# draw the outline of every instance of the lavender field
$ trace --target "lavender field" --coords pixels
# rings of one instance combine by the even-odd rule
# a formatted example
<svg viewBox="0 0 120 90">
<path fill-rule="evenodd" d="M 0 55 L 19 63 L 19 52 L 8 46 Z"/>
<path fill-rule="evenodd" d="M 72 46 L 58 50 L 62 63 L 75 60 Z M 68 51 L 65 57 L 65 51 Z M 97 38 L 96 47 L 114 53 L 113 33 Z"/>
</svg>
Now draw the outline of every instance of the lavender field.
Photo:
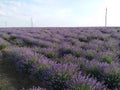
<svg viewBox="0 0 120 90">
<path fill-rule="evenodd" d="M 20 90 L 20 89 L 27 90 L 120 90 L 120 28 L 118 27 L 86 27 L 83 27 L 79 28 L 0 28 L 0 60 L 12 62 L 15 66 L 15 68 L 19 74 L 23 77 L 27 75 L 28 78 L 34 82 L 33 86 L 29 85 L 29 87 L 25 88 L 24 86 L 18 89 Z M 0 85 L 0 90 L 4 90 L 4 87 Z"/>
</svg>

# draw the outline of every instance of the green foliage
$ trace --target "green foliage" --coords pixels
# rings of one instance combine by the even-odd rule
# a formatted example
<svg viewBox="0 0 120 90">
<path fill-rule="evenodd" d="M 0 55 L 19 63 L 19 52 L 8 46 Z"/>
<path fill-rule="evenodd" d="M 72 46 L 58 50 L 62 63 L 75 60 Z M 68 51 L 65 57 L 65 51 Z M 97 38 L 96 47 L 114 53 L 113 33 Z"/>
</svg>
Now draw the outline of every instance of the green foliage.
<svg viewBox="0 0 120 90">
<path fill-rule="evenodd" d="M 62 90 L 63 88 L 67 88 L 67 83 L 66 82 L 70 80 L 70 76 L 67 71 L 63 71 L 62 69 L 62 72 L 58 71 L 52 72 L 52 73 L 48 75 L 48 77 L 51 83 L 51 88 L 52 86 L 53 90 Z"/>
<path fill-rule="evenodd" d="M 4 36 L 3 38 L 9 42 L 10 42 L 16 39 L 16 36 Z"/>
<path fill-rule="evenodd" d="M 22 40 L 14 39 L 16 40 L 10 42 L 13 44 L 19 46 L 25 46 L 25 44 Z"/>
<path fill-rule="evenodd" d="M 0 43 L 0 50 L 5 48 L 9 45 L 5 43 Z"/>
<path fill-rule="evenodd" d="M 80 42 L 89 42 L 90 41 L 89 38 L 81 37 L 79 39 Z"/>
<path fill-rule="evenodd" d="M 85 64 L 83 62 L 79 61 L 77 61 L 76 64 L 79 65 L 80 68 L 83 69 Z"/>
<path fill-rule="evenodd" d="M 2 86 L 0 84 L 0 90 L 2 90 Z"/>
<path fill-rule="evenodd" d="M 57 58 L 57 54 L 53 51 L 48 51 L 46 54 L 47 57 L 50 58 L 54 59 Z"/>
<path fill-rule="evenodd" d="M 59 56 L 63 56 L 67 54 L 71 54 L 77 57 L 80 57 L 81 55 L 81 51 L 71 50 L 73 49 L 67 48 L 60 48 L 59 51 Z"/>
<path fill-rule="evenodd" d="M 3 38 L 14 45 L 21 46 L 25 46 L 25 43 L 21 40 L 16 38 L 16 36 L 9 36 L 11 37 L 4 36 Z"/>
<path fill-rule="evenodd" d="M 71 62 L 74 60 L 72 59 L 74 58 L 68 56 L 64 57 L 61 61 L 62 63 L 66 63 Z"/>
<path fill-rule="evenodd" d="M 120 60 L 120 52 L 118 52 L 117 55 Z"/>
<path fill-rule="evenodd" d="M 86 53 L 85 56 L 86 59 L 91 60 L 95 57 L 94 56 L 93 53 Z"/>
<path fill-rule="evenodd" d="M 101 51 L 100 49 L 96 49 L 97 54 L 98 52 L 102 52 Z"/>
<path fill-rule="evenodd" d="M 54 58 L 54 59 L 57 63 L 61 63 L 61 58 L 57 57 L 58 58 Z"/>
<path fill-rule="evenodd" d="M 32 46 L 33 44 L 34 43 L 28 40 L 27 40 L 25 41 L 24 41 L 26 46 Z"/>
<path fill-rule="evenodd" d="M 115 48 L 115 46 L 111 45 L 109 45 L 108 48 L 113 51 Z"/>
<path fill-rule="evenodd" d="M 72 54 L 74 52 L 69 48 L 60 48 L 59 50 L 59 54 L 60 56 L 64 56 L 66 54 Z"/>
<path fill-rule="evenodd" d="M 74 85 L 72 90 L 90 90 L 90 86 L 89 88 L 88 85 L 84 84 L 79 84 L 81 83 L 77 84 Z"/>
<path fill-rule="evenodd" d="M 10 41 L 10 37 L 8 36 L 3 36 L 4 39 L 8 41 Z"/>
<path fill-rule="evenodd" d="M 119 71 L 117 67 L 116 69 L 114 65 L 113 67 L 109 67 L 103 74 L 101 80 L 102 78 L 105 82 L 105 83 L 108 87 L 109 88 L 113 90 L 116 88 L 114 87 L 119 88 L 120 87 L 120 83 L 119 85 L 120 81 L 120 69 Z"/>
<path fill-rule="evenodd" d="M 26 73 L 31 73 L 29 72 L 30 68 L 34 68 L 33 67 L 32 65 L 36 63 L 37 63 L 37 58 L 35 57 L 30 57 L 26 59 L 21 68 L 23 68 L 23 71 Z"/>
<path fill-rule="evenodd" d="M 112 56 L 105 55 L 100 58 L 101 60 L 99 61 L 104 62 L 111 63 L 113 60 Z"/>
<path fill-rule="evenodd" d="M 97 38 L 102 41 L 104 41 L 108 39 L 106 38 L 105 38 L 101 36 L 102 37 Z"/>
<path fill-rule="evenodd" d="M 10 36 L 9 40 L 10 39 L 11 40 L 15 40 L 16 38 L 16 36 Z"/>
<path fill-rule="evenodd" d="M 48 48 L 49 46 L 48 45 L 43 43 L 39 43 L 39 47 L 44 48 Z"/>
<path fill-rule="evenodd" d="M 43 64 L 36 66 L 34 70 L 34 74 L 37 79 L 42 80 L 43 79 L 42 74 L 43 76 L 43 73 L 46 69 L 47 67 L 48 69 L 49 65 L 48 65 Z"/>
<path fill-rule="evenodd" d="M 45 55 L 45 52 L 42 50 L 33 50 L 34 52 Z"/>
<path fill-rule="evenodd" d="M 100 72 L 98 67 L 96 66 L 93 66 L 86 68 L 86 73 L 90 75 L 98 78 L 99 80 L 100 76 Z"/>
<path fill-rule="evenodd" d="M 74 51 L 73 54 L 74 56 L 79 57 L 81 56 L 81 52 L 79 51 Z"/>
</svg>

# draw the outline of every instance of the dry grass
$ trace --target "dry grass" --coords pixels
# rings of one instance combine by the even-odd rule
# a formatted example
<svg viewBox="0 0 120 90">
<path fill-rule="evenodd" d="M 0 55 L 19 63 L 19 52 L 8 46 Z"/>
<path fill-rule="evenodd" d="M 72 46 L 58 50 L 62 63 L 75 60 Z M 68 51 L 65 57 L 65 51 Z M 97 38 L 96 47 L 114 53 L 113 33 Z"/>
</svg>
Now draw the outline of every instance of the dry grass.
<svg viewBox="0 0 120 90">
<path fill-rule="evenodd" d="M 17 72 L 13 63 L 14 62 L 3 60 L 4 59 L 0 59 L 0 90 L 19 90 L 23 88 L 24 87 L 25 88 L 29 88 L 33 86 L 35 86 L 39 83 L 38 82 L 31 80 L 26 76 L 24 74 L 24 76 Z"/>
</svg>

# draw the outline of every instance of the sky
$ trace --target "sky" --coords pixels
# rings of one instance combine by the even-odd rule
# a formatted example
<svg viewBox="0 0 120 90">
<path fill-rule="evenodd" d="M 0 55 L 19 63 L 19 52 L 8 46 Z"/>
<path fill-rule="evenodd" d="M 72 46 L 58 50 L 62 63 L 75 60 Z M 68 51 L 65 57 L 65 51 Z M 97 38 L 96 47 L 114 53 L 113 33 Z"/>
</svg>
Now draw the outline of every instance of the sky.
<svg viewBox="0 0 120 90">
<path fill-rule="evenodd" d="M 107 6 L 108 12 L 107 20 L 108 18 L 107 26 L 120 26 L 120 12 L 118 11 L 120 7 L 120 0 L 0 0 L 0 27 L 31 27 L 32 21 L 34 27 L 73 27 L 92 26 L 104 26 L 105 24 L 105 10 Z"/>
</svg>

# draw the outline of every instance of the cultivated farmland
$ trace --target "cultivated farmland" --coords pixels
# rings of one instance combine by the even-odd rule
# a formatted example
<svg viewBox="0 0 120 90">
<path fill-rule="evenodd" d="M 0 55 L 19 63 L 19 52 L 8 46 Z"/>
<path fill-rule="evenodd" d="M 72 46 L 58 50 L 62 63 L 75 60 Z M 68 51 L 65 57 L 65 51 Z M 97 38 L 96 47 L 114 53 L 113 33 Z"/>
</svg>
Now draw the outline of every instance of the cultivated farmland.
<svg viewBox="0 0 120 90">
<path fill-rule="evenodd" d="M 0 80 L 0 90 L 21 90 L 19 89 L 28 90 L 83 90 L 120 90 L 120 27 L 114 27 L 82 27 L 80 28 L 0 28 L 0 77 L 7 77 L 7 75 L 1 75 L 8 72 L 7 74 L 12 73 L 12 78 L 16 78 L 16 84 L 10 83 L 10 85 L 7 85 L 8 88 L 4 88 L 6 83 Z M 11 81 L 8 76 L 8 83 Z M 12 86 L 11 89 L 7 89 Z M 22 81 L 19 79 L 23 79 Z"/>
</svg>

